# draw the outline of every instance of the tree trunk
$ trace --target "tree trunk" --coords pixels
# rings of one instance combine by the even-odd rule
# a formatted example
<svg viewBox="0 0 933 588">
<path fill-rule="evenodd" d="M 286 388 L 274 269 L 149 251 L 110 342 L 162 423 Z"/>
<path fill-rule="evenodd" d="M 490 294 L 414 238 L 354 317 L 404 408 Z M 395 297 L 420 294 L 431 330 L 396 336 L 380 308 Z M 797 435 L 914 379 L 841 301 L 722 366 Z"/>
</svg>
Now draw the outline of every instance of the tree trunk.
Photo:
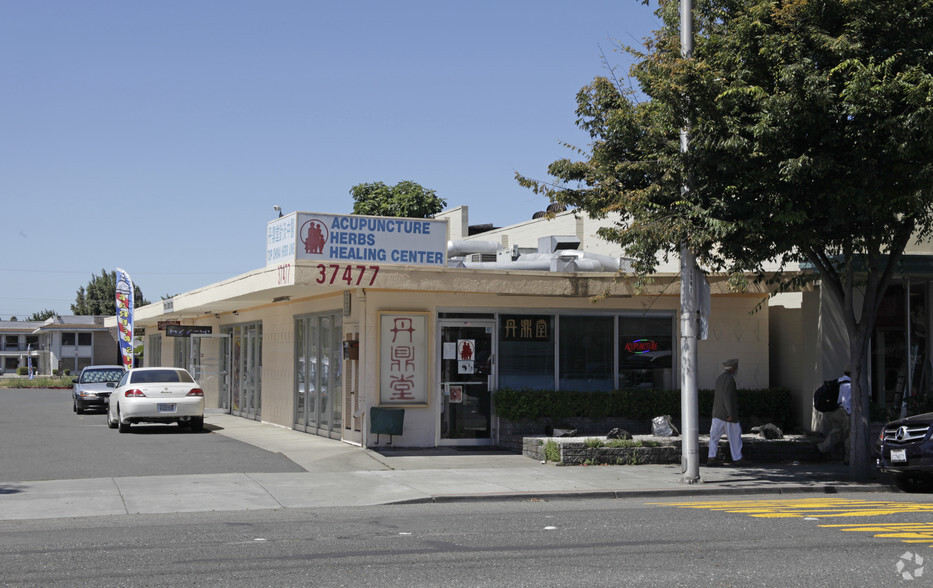
<svg viewBox="0 0 933 588">
<path fill-rule="evenodd" d="M 870 386 L 868 374 L 868 338 L 866 329 L 858 328 L 855 333 L 850 333 L 850 359 L 852 403 L 850 434 L 850 446 L 848 456 L 850 467 L 850 475 L 853 480 L 863 482 L 869 480 L 874 470 L 872 458 L 872 448 L 873 440 L 870 433 Z"/>
</svg>

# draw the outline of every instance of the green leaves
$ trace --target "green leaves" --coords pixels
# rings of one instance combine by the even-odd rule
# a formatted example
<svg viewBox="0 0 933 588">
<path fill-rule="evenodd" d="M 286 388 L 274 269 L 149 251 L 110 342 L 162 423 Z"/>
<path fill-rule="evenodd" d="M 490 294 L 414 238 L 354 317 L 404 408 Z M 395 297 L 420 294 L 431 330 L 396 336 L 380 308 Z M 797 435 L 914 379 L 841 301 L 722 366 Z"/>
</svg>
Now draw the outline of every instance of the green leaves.
<svg viewBox="0 0 933 588">
<path fill-rule="evenodd" d="M 436 196 L 436 191 L 427 189 L 412 181 L 403 181 L 393 186 L 388 186 L 381 182 L 359 184 L 351 188 L 350 193 L 353 197 L 355 202 L 352 214 L 395 217 L 428 218 L 443 210 L 446 205 L 446 201 Z"/>
<path fill-rule="evenodd" d="M 90 280 L 86 286 L 82 286 L 77 290 L 75 303 L 71 305 L 72 312 L 76 315 L 86 315 L 111 316 L 116 314 L 116 272 L 102 269 L 100 276 L 93 274 Z M 144 297 L 138 285 L 134 284 L 134 308 L 149 304 Z"/>
<path fill-rule="evenodd" d="M 577 93 L 577 125 L 592 138 L 587 150 L 575 149 L 574 158 L 555 161 L 548 169 L 551 182 L 515 175 L 520 184 L 599 218 L 610 212 L 622 213 L 622 222 L 602 235 L 618 242 L 629 256 L 637 256 L 639 271 L 651 272 L 660 258 L 687 243 L 708 269 L 765 273 L 766 260 L 796 260 L 804 252 L 872 250 L 880 254 L 896 253 L 907 218 L 922 236 L 933 231 L 933 1 L 905 2 L 892 0 L 696 0 L 696 40 L 693 60 L 680 56 L 678 3 L 662 2 L 657 14 L 663 26 L 647 41 L 644 52 L 623 48 L 635 61 L 626 80 L 597 77 Z M 690 129 L 689 151 L 681 154 L 679 137 L 681 126 Z"/>
</svg>

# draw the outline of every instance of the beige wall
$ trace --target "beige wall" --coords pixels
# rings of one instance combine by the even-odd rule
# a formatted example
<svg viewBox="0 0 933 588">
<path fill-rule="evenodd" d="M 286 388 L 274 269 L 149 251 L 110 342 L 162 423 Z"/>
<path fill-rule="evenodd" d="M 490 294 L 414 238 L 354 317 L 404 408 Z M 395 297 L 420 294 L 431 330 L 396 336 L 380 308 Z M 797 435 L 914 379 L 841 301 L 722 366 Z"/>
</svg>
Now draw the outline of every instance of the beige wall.
<svg viewBox="0 0 933 588">
<path fill-rule="evenodd" d="M 587 299 L 511 296 L 447 293 L 375 292 L 366 294 L 361 354 L 361 377 L 367 408 L 378 403 L 378 314 L 382 311 L 428 311 L 431 318 L 429 347 L 436 350 L 436 312 L 456 310 L 476 312 L 544 311 L 594 313 L 613 311 L 669 311 L 675 314 L 679 307 L 679 299 L 675 296 L 644 298 L 613 298 L 594 303 Z M 699 363 L 698 384 L 700 388 L 712 388 L 721 370 L 721 361 L 733 357 L 739 358 L 742 366 L 737 376 L 738 385 L 743 388 L 759 388 L 768 386 L 768 311 L 766 305 L 760 312 L 751 312 L 762 300 L 762 296 L 713 297 L 710 338 L 699 343 L 698 354 Z M 433 446 L 437 441 L 437 408 L 439 390 L 435 360 L 429 378 L 432 393 L 431 404 L 425 408 L 406 408 L 405 434 L 392 440 L 395 446 Z M 375 438 L 370 436 L 366 445 L 375 446 Z M 388 443 L 388 437 L 382 436 L 382 444 Z M 679 385 L 679 376 L 675 376 L 675 386 Z"/>
<path fill-rule="evenodd" d="M 593 313 L 625 311 L 664 311 L 676 316 L 680 299 L 676 296 L 609 298 L 594 303 L 586 297 L 546 296 L 501 296 L 494 293 L 424 292 L 369 290 L 352 290 L 350 316 L 344 317 L 344 331 L 360 332 L 359 388 L 364 413 L 378 404 L 379 366 L 378 313 L 386 311 L 427 311 L 429 318 L 429 349 L 432 356 L 428 375 L 430 402 L 427 407 L 406 407 L 404 434 L 391 440 L 394 446 L 436 446 L 439 393 L 436 354 L 437 312 L 453 311 L 491 313 L 524 311 Z M 343 309 L 343 298 L 341 293 L 240 311 L 238 317 L 228 313 L 216 319 L 185 320 L 185 324 L 212 325 L 216 334 L 231 324 L 261 321 L 263 328 L 262 359 L 262 421 L 290 428 L 293 424 L 294 402 L 294 316 Z M 734 357 L 741 361 L 737 381 L 740 388 L 759 388 L 769 386 L 768 309 L 753 312 L 763 296 L 713 296 L 709 340 L 699 341 L 698 386 L 712 389 L 723 360 Z M 168 364 L 173 356 L 174 337 L 163 337 L 162 361 Z M 367 446 L 376 446 L 376 436 L 363 433 Z M 674 387 L 679 386 L 679 360 L 675 359 Z M 390 439 L 383 434 L 379 440 L 384 446 Z"/>
<path fill-rule="evenodd" d="M 770 308 L 770 334 L 771 386 L 787 388 L 792 391 L 794 404 L 793 411 L 797 423 L 805 429 L 818 429 L 820 425 L 812 406 L 812 395 L 805 391 L 817 388 L 819 380 L 819 341 L 814 326 L 819 323 L 819 295 L 811 292 L 776 297 Z"/>
</svg>

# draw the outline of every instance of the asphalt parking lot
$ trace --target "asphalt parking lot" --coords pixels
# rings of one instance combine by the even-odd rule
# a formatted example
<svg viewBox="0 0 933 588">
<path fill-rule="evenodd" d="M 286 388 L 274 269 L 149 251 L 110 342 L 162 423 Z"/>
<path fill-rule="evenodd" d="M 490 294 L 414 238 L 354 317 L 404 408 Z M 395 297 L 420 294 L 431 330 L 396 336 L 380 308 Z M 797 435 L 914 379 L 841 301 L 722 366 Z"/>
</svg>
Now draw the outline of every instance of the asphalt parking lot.
<svg viewBox="0 0 933 588">
<path fill-rule="evenodd" d="M 107 427 L 105 413 L 75 414 L 72 409 L 71 390 L 51 389 L 0 389 L 0 481 L 47 480 L 139 476 L 232 473 L 243 472 L 281 473 L 306 471 L 285 456 L 205 430 L 199 434 L 174 425 L 149 424 L 135 425 L 124 435 Z"/>
</svg>

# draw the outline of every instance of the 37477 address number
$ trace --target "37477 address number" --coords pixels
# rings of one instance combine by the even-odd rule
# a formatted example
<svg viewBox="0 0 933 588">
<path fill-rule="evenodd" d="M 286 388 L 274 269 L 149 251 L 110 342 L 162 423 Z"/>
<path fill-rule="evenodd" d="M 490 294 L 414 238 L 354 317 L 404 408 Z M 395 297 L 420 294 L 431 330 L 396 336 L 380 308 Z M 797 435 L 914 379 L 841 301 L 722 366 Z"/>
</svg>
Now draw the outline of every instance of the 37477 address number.
<svg viewBox="0 0 933 588">
<path fill-rule="evenodd" d="M 354 265 L 342 266 L 338 264 L 317 264 L 317 268 L 319 272 L 315 281 L 319 284 L 329 284 L 333 285 L 337 282 L 343 282 L 350 286 L 357 285 L 361 285 L 368 276 L 368 286 L 372 286 L 379 272 L 380 266 Z"/>
</svg>

